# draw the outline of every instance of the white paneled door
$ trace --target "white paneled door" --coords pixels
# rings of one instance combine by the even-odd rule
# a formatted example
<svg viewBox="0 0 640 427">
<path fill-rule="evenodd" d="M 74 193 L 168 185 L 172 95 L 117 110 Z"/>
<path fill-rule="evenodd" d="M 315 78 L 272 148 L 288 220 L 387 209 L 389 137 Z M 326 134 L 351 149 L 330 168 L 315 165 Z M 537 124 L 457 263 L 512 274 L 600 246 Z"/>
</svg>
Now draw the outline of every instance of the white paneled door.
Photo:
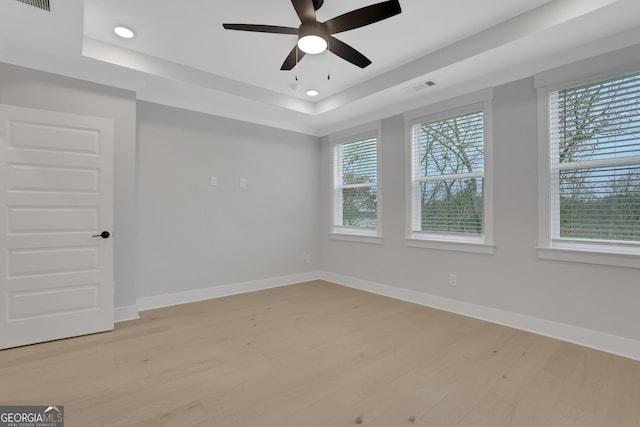
<svg viewBox="0 0 640 427">
<path fill-rule="evenodd" d="M 107 119 L 0 105 L 0 239 L 0 349 L 104 331 L 113 329 L 113 239 L 111 235 L 113 222 L 113 122 Z"/>
</svg>

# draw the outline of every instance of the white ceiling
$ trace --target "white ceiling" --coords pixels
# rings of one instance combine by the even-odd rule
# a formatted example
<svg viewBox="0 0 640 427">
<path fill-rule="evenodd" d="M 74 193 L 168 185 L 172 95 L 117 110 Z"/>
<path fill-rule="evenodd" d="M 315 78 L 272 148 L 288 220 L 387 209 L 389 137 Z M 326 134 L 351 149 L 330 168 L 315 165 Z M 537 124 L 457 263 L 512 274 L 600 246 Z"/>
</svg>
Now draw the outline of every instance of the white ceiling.
<svg viewBox="0 0 640 427">
<path fill-rule="evenodd" d="M 280 71 L 281 64 L 295 43 L 297 36 L 223 30 L 222 22 L 276 25 L 298 27 L 300 23 L 289 0 L 51 0 L 51 13 L 13 0 L 0 0 L 0 61 L 79 78 L 135 91 L 139 99 L 274 126 L 319 136 L 470 91 L 490 87 L 603 52 L 640 43 L 640 0 L 400 0 L 403 13 L 372 25 L 335 35 L 364 54 L 374 63 L 363 70 L 331 54 L 306 55 L 293 71 Z M 327 0 L 317 14 L 320 22 L 380 0 Z M 112 30 L 115 25 L 125 25 L 135 29 L 136 37 L 130 40 L 119 39 Z M 309 98 L 304 92 L 311 88 L 321 91 L 317 98 Z M 437 83 L 434 87 L 417 90 L 428 79 Z M 297 75 L 298 90 L 292 89 Z"/>
</svg>

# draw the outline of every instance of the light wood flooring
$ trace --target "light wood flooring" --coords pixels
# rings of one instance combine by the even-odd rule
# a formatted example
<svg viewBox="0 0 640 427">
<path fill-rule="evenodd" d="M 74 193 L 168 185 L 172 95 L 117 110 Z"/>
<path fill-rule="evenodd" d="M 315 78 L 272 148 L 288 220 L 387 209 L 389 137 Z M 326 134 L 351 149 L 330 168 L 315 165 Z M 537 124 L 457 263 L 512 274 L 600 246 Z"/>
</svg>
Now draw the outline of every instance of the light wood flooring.
<svg viewBox="0 0 640 427">
<path fill-rule="evenodd" d="M 113 332 L 0 351 L 0 404 L 65 405 L 65 427 L 126 426 L 314 427 L 369 426 L 387 427 L 506 426 L 579 426 L 640 427 L 640 362 L 528 333 L 319 281 L 143 312 L 140 320 L 120 323 Z"/>
</svg>

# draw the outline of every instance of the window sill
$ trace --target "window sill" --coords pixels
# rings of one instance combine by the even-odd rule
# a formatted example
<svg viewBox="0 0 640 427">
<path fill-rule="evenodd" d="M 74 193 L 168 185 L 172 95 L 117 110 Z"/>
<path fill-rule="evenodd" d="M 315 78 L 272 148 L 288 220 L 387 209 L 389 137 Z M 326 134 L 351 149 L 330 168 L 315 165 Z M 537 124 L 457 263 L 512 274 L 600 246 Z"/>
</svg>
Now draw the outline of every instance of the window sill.
<svg viewBox="0 0 640 427">
<path fill-rule="evenodd" d="M 613 250 L 598 250 L 573 247 L 537 247 L 537 254 L 539 259 L 573 262 L 631 268 L 640 268 L 640 253 L 617 252 Z"/>
<path fill-rule="evenodd" d="M 375 235 L 359 234 L 337 233 L 329 233 L 329 238 L 333 240 L 347 241 L 359 243 L 378 244 L 383 244 L 384 240 L 382 236 Z"/>
<path fill-rule="evenodd" d="M 493 255 L 495 250 L 495 245 L 482 242 L 464 241 L 451 241 L 411 238 L 405 238 L 405 245 L 408 247 L 432 249 L 450 251 L 484 254 Z"/>
</svg>

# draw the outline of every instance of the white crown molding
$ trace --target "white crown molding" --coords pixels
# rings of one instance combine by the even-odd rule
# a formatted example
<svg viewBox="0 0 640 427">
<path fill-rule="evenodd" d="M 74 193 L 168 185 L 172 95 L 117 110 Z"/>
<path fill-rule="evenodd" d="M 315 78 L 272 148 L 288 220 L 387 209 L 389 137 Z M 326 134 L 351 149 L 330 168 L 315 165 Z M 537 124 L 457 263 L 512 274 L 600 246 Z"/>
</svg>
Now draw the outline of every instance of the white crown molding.
<svg viewBox="0 0 640 427">
<path fill-rule="evenodd" d="M 84 36 L 82 44 L 82 54 L 86 57 L 143 72 L 151 75 L 188 83 L 205 88 L 228 93 L 233 95 L 298 112 L 312 115 L 316 113 L 315 104 L 255 86 L 173 62 L 92 39 Z"/>
</svg>

